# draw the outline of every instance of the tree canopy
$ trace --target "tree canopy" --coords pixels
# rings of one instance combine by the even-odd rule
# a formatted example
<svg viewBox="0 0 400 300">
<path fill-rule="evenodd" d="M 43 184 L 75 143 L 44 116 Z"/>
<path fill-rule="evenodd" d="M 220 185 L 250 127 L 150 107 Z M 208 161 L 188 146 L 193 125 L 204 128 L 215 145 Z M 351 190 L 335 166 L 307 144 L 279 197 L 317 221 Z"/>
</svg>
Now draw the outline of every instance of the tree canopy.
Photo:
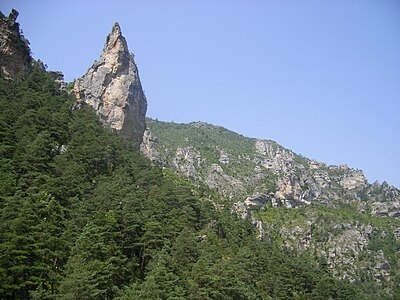
<svg viewBox="0 0 400 300">
<path fill-rule="evenodd" d="M 278 247 L 273 241 L 263 241 L 256 238 L 255 228 L 248 222 L 238 218 L 227 208 L 215 208 L 213 204 L 217 196 L 206 188 L 197 186 L 161 168 L 154 166 L 140 154 L 132 143 L 102 127 L 95 114 L 89 107 L 73 111 L 74 97 L 59 92 L 54 82 L 45 72 L 35 68 L 26 80 L 0 81 L 0 299 L 7 299 L 365 299 L 361 286 L 334 279 L 332 275 L 310 258 Z"/>
</svg>

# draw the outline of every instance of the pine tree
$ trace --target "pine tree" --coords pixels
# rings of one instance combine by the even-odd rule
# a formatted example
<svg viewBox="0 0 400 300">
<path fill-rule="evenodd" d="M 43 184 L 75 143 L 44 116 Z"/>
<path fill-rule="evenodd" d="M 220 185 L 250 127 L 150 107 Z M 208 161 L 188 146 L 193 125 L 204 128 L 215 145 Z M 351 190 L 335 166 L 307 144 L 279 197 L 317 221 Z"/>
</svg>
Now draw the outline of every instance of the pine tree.
<svg viewBox="0 0 400 300">
<path fill-rule="evenodd" d="M 66 276 L 61 280 L 60 293 L 61 299 L 109 299 L 117 294 L 118 288 L 124 280 L 124 276 L 126 273 L 125 263 L 126 259 L 121 252 L 116 242 L 119 238 L 119 234 L 114 214 L 111 210 L 104 215 L 100 215 L 94 220 L 86 225 L 82 233 L 76 242 L 66 267 Z"/>
</svg>

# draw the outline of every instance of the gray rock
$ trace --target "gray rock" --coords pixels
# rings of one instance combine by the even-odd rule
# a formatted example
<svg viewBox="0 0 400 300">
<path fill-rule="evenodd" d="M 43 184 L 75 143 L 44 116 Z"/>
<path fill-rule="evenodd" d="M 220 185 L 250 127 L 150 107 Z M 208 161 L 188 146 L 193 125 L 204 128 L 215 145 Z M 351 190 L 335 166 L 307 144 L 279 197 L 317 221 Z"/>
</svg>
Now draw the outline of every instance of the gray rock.
<svg viewBox="0 0 400 300">
<path fill-rule="evenodd" d="M 229 164 L 230 161 L 228 153 L 227 154 L 224 150 L 220 150 L 220 155 L 219 162 L 222 164 Z"/>
<path fill-rule="evenodd" d="M 57 84 L 59 88 L 59 91 L 64 92 L 66 91 L 66 85 L 64 79 L 64 74 L 60 71 L 49 71 L 48 73 Z"/>
<path fill-rule="evenodd" d="M 292 167 L 292 163 L 295 155 L 291 152 L 279 146 L 275 143 L 271 141 L 265 140 L 256 140 L 255 145 L 255 151 L 258 156 L 255 160 L 256 163 L 260 165 L 269 170 L 271 170 L 275 173 L 279 173 L 286 172 Z"/>
<path fill-rule="evenodd" d="M 211 142 L 211 148 L 218 155 L 214 161 L 207 161 L 203 152 L 204 145 L 200 145 L 186 137 L 179 144 L 166 146 L 166 141 L 160 140 L 157 144 L 157 149 L 161 155 L 159 162 L 166 166 L 170 166 L 181 174 L 188 175 L 204 183 L 211 188 L 218 190 L 223 195 L 234 199 L 234 204 L 238 201 L 247 202 L 245 206 L 250 210 L 255 207 L 249 202 L 256 193 L 270 195 L 267 204 L 276 207 L 297 207 L 317 203 L 334 208 L 342 203 L 349 204 L 360 212 L 377 216 L 396 218 L 400 218 L 400 190 L 385 183 L 381 184 L 377 182 L 372 184 L 368 183 L 362 171 L 355 169 L 343 164 L 338 166 L 330 165 L 298 155 L 273 141 L 244 138 L 237 144 L 247 146 L 246 152 L 240 151 L 222 134 L 220 143 Z M 194 164 L 192 169 L 177 167 L 175 162 L 179 161 L 180 166 L 185 165 L 185 157 L 176 149 L 189 147 L 205 160 L 201 165 Z M 221 127 L 201 122 L 196 122 L 189 124 L 180 124 L 186 131 L 194 127 L 205 136 L 210 133 L 221 131 Z M 164 123 L 163 130 L 168 131 L 168 123 Z M 188 156 L 187 168 L 191 165 L 190 156 Z M 221 132 L 228 133 L 225 129 Z"/>
<path fill-rule="evenodd" d="M 173 164 L 178 171 L 186 176 L 194 179 L 198 179 L 198 174 L 197 170 L 201 165 L 204 161 L 200 153 L 191 147 L 179 147 L 176 151 L 175 156 L 173 160 Z"/>
<path fill-rule="evenodd" d="M 272 141 L 243 138 L 242 142 L 226 140 L 222 134 L 220 144 L 213 141 L 209 145 L 216 155 L 208 161 L 204 152 L 204 144 L 197 144 L 195 139 L 185 138 L 172 145 L 168 141 L 168 132 L 163 132 L 163 138 L 152 144 L 161 154 L 161 160 L 169 163 L 174 170 L 201 182 L 231 200 L 231 212 L 243 219 L 249 220 L 256 227 L 259 238 L 282 243 L 279 245 L 296 251 L 312 253 L 320 258 L 335 277 L 353 282 L 359 280 L 361 275 L 373 279 L 380 284 L 392 284 L 396 268 L 375 246 L 376 239 L 386 239 L 393 233 L 396 239 L 400 240 L 400 230 L 396 224 L 386 228 L 366 219 L 355 219 L 343 213 L 343 207 L 354 208 L 355 217 L 360 212 L 390 218 L 397 218 L 400 214 L 400 194 L 399 190 L 384 183 L 369 184 L 361 171 L 351 168 L 346 165 L 332 166 L 297 155 Z M 196 133 L 205 136 L 219 128 L 209 124 L 199 122 L 187 125 L 173 124 L 172 132 L 179 126 L 188 126 L 187 131 L 196 126 Z M 268 210 L 272 207 L 284 207 L 299 211 L 283 213 L 279 219 L 268 218 Z M 156 130 L 168 130 L 168 124 L 164 124 Z M 329 206 L 326 212 L 320 205 Z M 338 208 L 338 215 L 333 214 Z"/>
<path fill-rule="evenodd" d="M 243 202 L 237 202 L 232 205 L 232 207 L 231 212 L 234 213 L 239 216 L 243 220 L 249 217 L 249 211 L 248 209 Z"/>
<path fill-rule="evenodd" d="M 217 164 L 212 164 L 209 169 L 205 179 L 205 184 L 212 189 L 216 189 L 223 195 L 231 199 L 235 198 L 238 194 L 242 195 L 246 192 L 242 182 L 236 178 L 225 173 L 221 166 Z"/>
<path fill-rule="evenodd" d="M 248 196 L 244 202 L 245 204 L 248 208 L 257 208 L 265 206 L 265 205 L 269 199 L 268 195 L 257 193 L 249 198 Z"/>
<path fill-rule="evenodd" d="M 157 142 L 157 138 L 152 135 L 151 131 L 147 128 L 144 133 L 143 138 L 143 140 L 140 146 L 140 150 L 143 155 L 144 155 L 152 161 L 162 162 L 161 161 L 161 156 L 159 152 L 156 148 Z"/>
<path fill-rule="evenodd" d="M 353 189 L 359 188 L 363 188 L 367 186 L 367 181 L 362 171 L 358 170 L 350 170 L 346 165 L 346 169 L 341 166 L 340 166 L 343 171 L 345 171 L 344 175 L 340 181 L 340 183 L 344 189 L 352 190 Z"/>
<path fill-rule="evenodd" d="M 374 262 L 376 262 L 375 268 L 375 272 L 374 276 L 378 282 L 381 281 L 385 280 L 385 278 L 389 277 L 391 268 L 389 263 L 386 259 L 384 254 L 382 250 L 378 250 L 374 258 Z"/>
<path fill-rule="evenodd" d="M 141 84 L 137 67 L 134 61 L 134 57 L 129 51 L 126 41 L 121 32 L 120 26 L 116 22 L 108 36 L 102 53 L 100 59 L 93 64 L 86 74 L 76 81 L 74 88 L 74 93 L 79 103 L 91 105 L 95 110 L 101 121 L 104 125 L 129 138 L 134 140 L 139 146 L 142 141 L 145 128 L 145 116 L 147 108 L 147 102 Z"/>
<path fill-rule="evenodd" d="M 32 59 L 28 40 L 20 33 L 19 25 L 16 21 L 19 12 L 13 9 L 7 18 L 0 11 L 0 78 L 8 79 L 12 79 L 19 75 L 27 76 L 32 67 Z"/>
</svg>

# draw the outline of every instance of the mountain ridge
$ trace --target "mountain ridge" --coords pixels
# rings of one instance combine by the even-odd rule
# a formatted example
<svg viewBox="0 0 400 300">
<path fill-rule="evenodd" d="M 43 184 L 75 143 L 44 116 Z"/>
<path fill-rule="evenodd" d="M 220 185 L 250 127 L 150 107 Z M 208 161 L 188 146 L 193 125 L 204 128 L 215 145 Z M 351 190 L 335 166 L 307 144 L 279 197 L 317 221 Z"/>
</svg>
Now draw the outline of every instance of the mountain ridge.
<svg viewBox="0 0 400 300">
<path fill-rule="evenodd" d="M 259 238 L 271 240 L 283 247 L 304 253 L 313 253 L 328 266 L 337 277 L 355 282 L 360 278 L 362 271 L 367 276 L 378 282 L 393 282 L 392 272 L 398 263 L 398 251 L 385 248 L 383 253 L 380 247 L 371 248 L 373 244 L 382 243 L 382 248 L 387 242 L 381 235 L 400 242 L 400 191 L 386 183 L 368 183 L 361 170 L 353 169 L 345 165 L 329 165 L 312 160 L 297 154 L 273 141 L 246 137 L 221 127 L 202 122 L 180 124 L 148 119 L 144 139 L 141 148 L 142 153 L 154 163 L 170 169 L 196 183 L 205 185 L 225 199 L 224 203 L 214 203 L 215 207 L 229 206 L 234 214 L 251 222 L 257 229 Z"/>
<path fill-rule="evenodd" d="M 111 133 L 122 129 L 105 122 L 104 116 L 99 113 L 103 92 L 129 94 L 131 83 L 137 88 L 136 100 L 144 100 L 141 107 L 146 106 L 136 67 L 123 39 L 119 25 L 115 23 L 102 52 L 112 51 L 109 57 L 101 57 L 76 84 L 77 100 L 60 88 L 61 74 L 48 74 L 38 65 L 33 66 L 27 78 L 16 78 L 16 82 L 0 80 L 1 127 L 2 131 L 0 182 L 0 252 L 0 296 L 6 299 L 69 299 L 73 298 L 86 299 L 232 299 L 350 299 L 378 295 L 392 299 L 399 295 L 400 213 L 399 190 L 386 184 L 368 183 L 362 172 L 344 165 L 330 166 L 299 155 L 273 141 L 249 138 L 221 127 L 202 122 L 179 124 L 147 119 L 148 130 L 144 132 L 141 151 L 149 160 L 140 155 L 135 148 L 142 137 L 125 139 Z M 119 73 L 134 75 L 121 92 L 119 82 L 113 86 L 112 79 L 120 80 Z M 92 89 L 101 96 L 86 104 L 87 89 Z M 97 81 L 94 74 L 105 65 Z M 120 97 L 110 97 L 112 107 Z M 134 67 L 133 73 L 126 69 L 126 65 Z"/>
<path fill-rule="evenodd" d="M 320 189 L 328 185 L 332 185 L 336 182 L 336 188 L 360 193 L 366 188 L 375 188 L 382 187 L 392 190 L 394 194 L 390 200 L 400 201 L 398 190 L 394 186 L 390 186 L 385 182 L 381 184 L 376 182 L 372 184 L 368 182 L 361 170 L 350 168 L 346 165 L 327 165 L 297 154 L 283 147 L 274 141 L 246 137 L 228 130 L 222 127 L 202 122 L 193 122 L 186 124 L 180 124 L 157 121 L 148 119 L 147 124 L 151 131 L 145 134 L 145 142 L 142 146 L 143 152 L 153 161 L 160 160 L 160 151 L 157 147 L 151 136 L 155 129 L 154 135 L 161 134 L 161 127 L 167 127 L 175 132 L 159 142 L 165 147 L 176 147 L 175 149 L 186 147 L 186 155 L 190 155 L 190 139 L 201 146 L 208 141 L 214 149 L 203 149 L 210 163 L 217 163 L 223 169 L 229 167 L 229 159 L 224 151 L 228 151 L 232 155 L 244 155 L 244 153 L 235 153 L 234 147 L 242 147 L 241 151 L 251 155 L 252 159 L 241 160 L 241 163 L 246 163 L 263 168 L 276 175 L 292 175 L 294 182 L 285 184 L 287 188 L 292 187 L 295 195 L 294 199 L 287 198 L 289 192 L 284 190 L 283 183 L 280 183 L 282 195 L 277 198 L 291 200 L 311 200 L 315 198 L 322 197 Z M 231 139 L 236 140 L 236 144 L 230 144 L 221 137 L 220 141 L 224 146 L 218 145 L 217 138 L 212 135 L 212 131 L 217 131 L 221 134 L 230 134 Z M 164 153 L 163 162 L 178 168 L 177 161 L 165 154 L 165 148 L 161 153 Z M 186 176 L 196 178 L 195 166 L 186 168 Z M 293 173 L 310 171 L 300 184 L 301 176 Z M 197 166 L 201 163 L 201 158 L 196 153 L 192 153 L 198 159 Z M 308 196 L 299 192 L 302 184 L 303 193 L 309 191 Z M 353 198 L 360 199 L 361 195 L 352 194 Z M 194 134 L 201 134 L 200 139 Z M 177 134 L 179 138 L 172 137 Z M 222 147 L 230 149 L 218 149 Z M 336 200 L 339 195 L 335 195 Z"/>
<path fill-rule="evenodd" d="M 247 135 L 245 134 L 230 128 L 224 125 L 214 124 L 210 122 L 198 120 L 194 121 L 187 121 L 181 122 L 161 120 L 159 118 L 146 116 L 146 119 L 153 121 L 156 121 L 173 124 L 185 126 L 186 125 L 202 124 L 206 127 L 207 126 L 219 128 L 229 131 L 237 135 L 245 138 L 255 140 L 264 141 L 276 144 L 288 151 L 293 153 L 299 157 L 302 157 L 314 162 L 324 164 L 327 166 L 335 167 L 345 166 L 353 170 L 357 171 L 361 171 L 369 184 L 388 185 L 397 189 L 400 189 L 395 184 L 391 184 L 385 179 L 381 181 L 377 179 L 371 181 L 364 173 L 364 169 L 361 167 L 354 167 L 350 165 L 345 161 L 337 163 L 329 163 L 322 159 L 316 159 L 296 151 L 289 147 L 285 146 L 281 143 L 276 140 L 272 139 L 266 137 L 262 138 L 252 135 Z"/>
</svg>

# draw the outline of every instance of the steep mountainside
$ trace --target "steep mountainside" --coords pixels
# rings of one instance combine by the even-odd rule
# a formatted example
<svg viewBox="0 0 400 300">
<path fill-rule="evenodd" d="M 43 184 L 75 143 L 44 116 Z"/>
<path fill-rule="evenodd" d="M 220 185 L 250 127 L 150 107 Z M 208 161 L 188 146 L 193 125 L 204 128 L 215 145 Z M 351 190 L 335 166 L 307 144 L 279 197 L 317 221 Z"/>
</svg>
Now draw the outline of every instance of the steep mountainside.
<svg viewBox="0 0 400 300">
<path fill-rule="evenodd" d="M 323 203 L 333 207 L 337 202 L 351 204 L 357 207 L 359 212 L 369 212 L 373 215 L 400 218 L 400 191 L 386 183 L 381 184 L 377 183 L 369 184 L 361 171 L 352 169 L 345 165 L 331 166 L 300 156 L 270 140 L 261 140 L 244 137 L 221 127 L 199 122 L 187 124 L 179 124 L 157 121 L 149 119 L 147 123 L 149 128 L 145 133 L 141 151 L 151 160 L 159 162 L 190 178 L 204 182 L 211 188 L 218 190 L 221 194 L 235 201 L 242 201 L 247 207 L 256 206 L 262 207 L 269 203 L 274 207 L 296 207 L 314 203 Z"/>
<path fill-rule="evenodd" d="M 19 12 L 12 10 L 8 17 L 4 17 L 4 13 L 0 12 L 0 78 L 10 79 L 16 77 L 17 75 L 26 76 L 31 68 L 31 60 L 29 44 L 28 40 L 24 38 L 20 31 L 19 25 L 16 21 Z"/>
<path fill-rule="evenodd" d="M 101 125 L 90 105 L 73 111 L 75 99 L 60 91 L 58 86 L 48 74 L 36 66 L 25 80 L 0 82 L 0 299 L 92 299 L 96 300 L 113 299 L 321 299 L 375 299 L 400 292 L 382 290 L 372 281 L 353 283 L 336 279 L 311 257 L 276 247 L 274 240 L 257 240 L 254 225 L 231 214 L 229 207 L 216 208 L 211 204 L 222 202 L 204 186 L 196 186 L 167 170 L 154 166 L 137 151 L 134 142 L 112 133 Z"/>
<path fill-rule="evenodd" d="M 290 248 L 315 254 L 339 277 L 357 281 L 367 277 L 383 284 L 393 285 L 398 272 L 400 241 L 400 191 L 386 183 L 380 184 L 369 184 L 361 171 L 352 169 L 345 165 L 331 166 L 298 155 L 272 141 L 248 138 L 220 127 L 200 122 L 185 124 L 168 123 L 149 119 L 141 148 L 143 154 L 151 160 L 190 178 L 194 181 L 205 185 L 227 198 L 233 210 L 243 218 L 249 218 L 258 227 L 260 237 L 273 240 Z"/>
<path fill-rule="evenodd" d="M 137 69 L 117 23 L 106 40 L 102 56 L 75 85 L 73 94 L 68 94 L 61 72 L 47 72 L 39 61 L 33 64 L 29 53 L 21 63 L 29 66 L 24 77 L 9 71 L 19 64 L 14 55 L 2 56 L 1 65 L 5 71 L 0 78 L 0 299 L 336 299 L 400 299 L 399 253 L 400 249 L 399 190 L 386 184 L 369 184 L 361 172 L 344 166 L 330 166 L 307 159 L 270 141 L 247 138 L 220 127 L 198 122 L 185 125 L 148 120 L 149 129 L 144 132 L 147 103 L 142 90 Z M 13 11 L 9 18 L 0 18 L 15 30 L 1 31 L 1 43 L 15 39 L 23 46 L 28 46 L 15 21 L 17 12 Z M 136 150 L 142 139 L 141 150 L 153 164 Z M 122 133 L 127 139 L 113 133 Z"/>
</svg>

